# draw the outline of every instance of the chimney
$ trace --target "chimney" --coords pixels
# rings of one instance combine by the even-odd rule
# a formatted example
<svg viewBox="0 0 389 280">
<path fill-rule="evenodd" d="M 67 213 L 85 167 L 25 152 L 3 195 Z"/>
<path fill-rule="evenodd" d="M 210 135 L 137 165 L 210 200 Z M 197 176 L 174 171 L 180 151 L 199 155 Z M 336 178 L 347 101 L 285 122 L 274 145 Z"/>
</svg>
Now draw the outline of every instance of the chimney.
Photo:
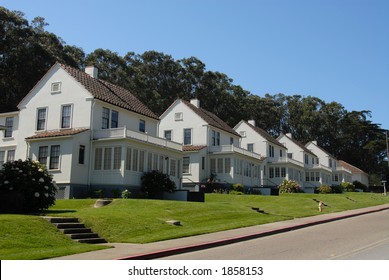
<svg viewBox="0 0 389 280">
<path fill-rule="evenodd" d="M 198 108 L 200 108 L 200 100 L 196 98 L 195 99 L 191 99 L 190 102 L 191 104 Z"/>
<path fill-rule="evenodd" d="M 98 68 L 92 65 L 90 66 L 86 66 L 85 71 L 85 73 L 96 79 L 98 79 Z"/>
<path fill-rule="evenodd" d="M 256 125 L 256 124 L 255 120 L 248 120 L 248 123 L 251 125 L 255 127 Z"/>
<path fill-rule="evenodd" d="M 293 138 L 291 133 L 286 133 L 285 135 L 289 138 L 293 139 L 291 138 Z"/>
</svg>

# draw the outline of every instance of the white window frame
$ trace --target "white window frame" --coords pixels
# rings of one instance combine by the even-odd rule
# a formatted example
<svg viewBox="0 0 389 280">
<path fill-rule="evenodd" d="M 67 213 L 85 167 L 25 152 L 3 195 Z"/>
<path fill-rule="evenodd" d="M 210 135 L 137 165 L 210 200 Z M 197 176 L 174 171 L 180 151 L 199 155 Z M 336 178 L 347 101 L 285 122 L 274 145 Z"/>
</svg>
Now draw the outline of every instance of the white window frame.
<svg viewBox="0 0 389 280">
<path fill-rule="evenodd" d="M 35 122 L 36 127 L 36 131 L 43 131 L 47 130 L 48 113 L 48 107 L 39 107 L 41 108 L 37 108 L 36 117 L 36 124 Z M 39 111 L 41 110 L 45 110 L 44 120 L 44 124 L 42 128 L 40 128 L 39 123 L 40 125 Z"/>
<path fill-rule="evenodd" d="M 52 94 L 56 94 L 61 93 L 62 83 L 60 82 L 55 82 L 51 83 L 51 92 Z"/>
<path fill-rule="evenodd" d="M 61 129 L 71 129 L 72 127 L 72 123 L 73 109 L 73 105 L 71 104 L 65 104 L 61 106 L 61 110 L 60 125 Z M 70 109 L 70 115 L 68 116 L 64 116 L 64 109 L 65 107 L 69 107 Z M 64 126 L 64 117 L 69 118 L 69 126 L 67 127 Z"/>
<path fill-rule="evenodd" d="M 176 112 L 174 115 L 174 120 L 177 121 L 183 121 L 183 112 Z"/>
<path fill-rule="evenodd" d="M 13 136 L 14 119 L 14 117 L 6 117 L 5 121 L 5 125 L 6 129 L 4 132 L 4 138 L 12 138 Z"/>
<path fill-rule="evenodd" d="M 193 133 L 192 128 L 184 128 L 183 133 L 183 145 L 192 145 L 193 141 Z M 187 131 L 191 132 L 190 133 L 190 139 L 189 143 L 187 143 L 185 142 L 186 138 L 185 136 Z"/>
</svg>

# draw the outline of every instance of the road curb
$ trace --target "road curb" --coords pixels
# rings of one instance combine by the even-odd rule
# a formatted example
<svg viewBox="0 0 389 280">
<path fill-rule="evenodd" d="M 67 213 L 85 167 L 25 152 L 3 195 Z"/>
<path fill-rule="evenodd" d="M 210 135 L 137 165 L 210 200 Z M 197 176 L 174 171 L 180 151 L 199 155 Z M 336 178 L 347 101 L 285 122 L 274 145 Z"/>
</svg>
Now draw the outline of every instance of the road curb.
<svg viewBox="0 0 389 280">
<path fill-rule="evenodd" d="M 344 219 L 387 210 L 389 210 L 389 206 L 376 209 L 358 212 L 357 213 L 345 214 L 330 218 L 326 218 L 291 226 L 284 227 L 276 229 L 258 232 L 250 234 L 244 235 L 202 243 L 191 245 L 172 248 L 151 252 L 133 255 L 128 256 L 115 259 L 116 260 L 147 260 L 159 258 L 174 255 L 202 250 L 236 243 L 254 239 L 276 234 L 282 233 L 307 227 L 326 223 Z"/>
</svg>

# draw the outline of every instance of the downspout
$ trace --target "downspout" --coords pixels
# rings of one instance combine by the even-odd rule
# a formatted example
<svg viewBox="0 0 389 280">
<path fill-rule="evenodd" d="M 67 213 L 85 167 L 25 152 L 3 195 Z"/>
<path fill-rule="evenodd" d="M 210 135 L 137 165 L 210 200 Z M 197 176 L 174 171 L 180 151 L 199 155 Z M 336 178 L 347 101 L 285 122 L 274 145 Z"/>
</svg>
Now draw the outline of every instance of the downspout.
<svg viewBox="0 0 389 280">
<path fill-rule="evenodd" d="M 93 146 L 93 142 L 94 134 L 93 136 L 94 128 L 94 115 L 95 99 L 93 98 L 92 100 L 90 116 L 90 140 L 89 147 L 89 161 L 88 176 L 87 183 L 88 191 L 90 188 L 91 181 L 92 165 L 92 155 L 93 151 L 92 146 Z"/>
</svg>

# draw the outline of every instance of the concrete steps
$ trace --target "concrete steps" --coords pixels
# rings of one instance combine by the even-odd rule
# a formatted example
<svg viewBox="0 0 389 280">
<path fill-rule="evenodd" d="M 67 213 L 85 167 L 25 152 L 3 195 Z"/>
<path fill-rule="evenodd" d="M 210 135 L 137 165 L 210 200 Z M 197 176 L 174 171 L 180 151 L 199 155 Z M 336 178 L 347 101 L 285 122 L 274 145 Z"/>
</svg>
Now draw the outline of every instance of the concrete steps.
<svg viewBox="0 0 389 280">
<path fill-rule="evenodd" d="M 84 243 L 96 244 L 101 243 L 108 243 L 105 239 L 99 237 L 97 233 L 93 233 L 90 228 L 86 228 L 84 224 L 79 222 L 77 218 L 63 217 L 42 217 L 46 220 L 54 225 L 60 231 L 71 238 L 73 240 L 77 242 Z"/>
</svg>

